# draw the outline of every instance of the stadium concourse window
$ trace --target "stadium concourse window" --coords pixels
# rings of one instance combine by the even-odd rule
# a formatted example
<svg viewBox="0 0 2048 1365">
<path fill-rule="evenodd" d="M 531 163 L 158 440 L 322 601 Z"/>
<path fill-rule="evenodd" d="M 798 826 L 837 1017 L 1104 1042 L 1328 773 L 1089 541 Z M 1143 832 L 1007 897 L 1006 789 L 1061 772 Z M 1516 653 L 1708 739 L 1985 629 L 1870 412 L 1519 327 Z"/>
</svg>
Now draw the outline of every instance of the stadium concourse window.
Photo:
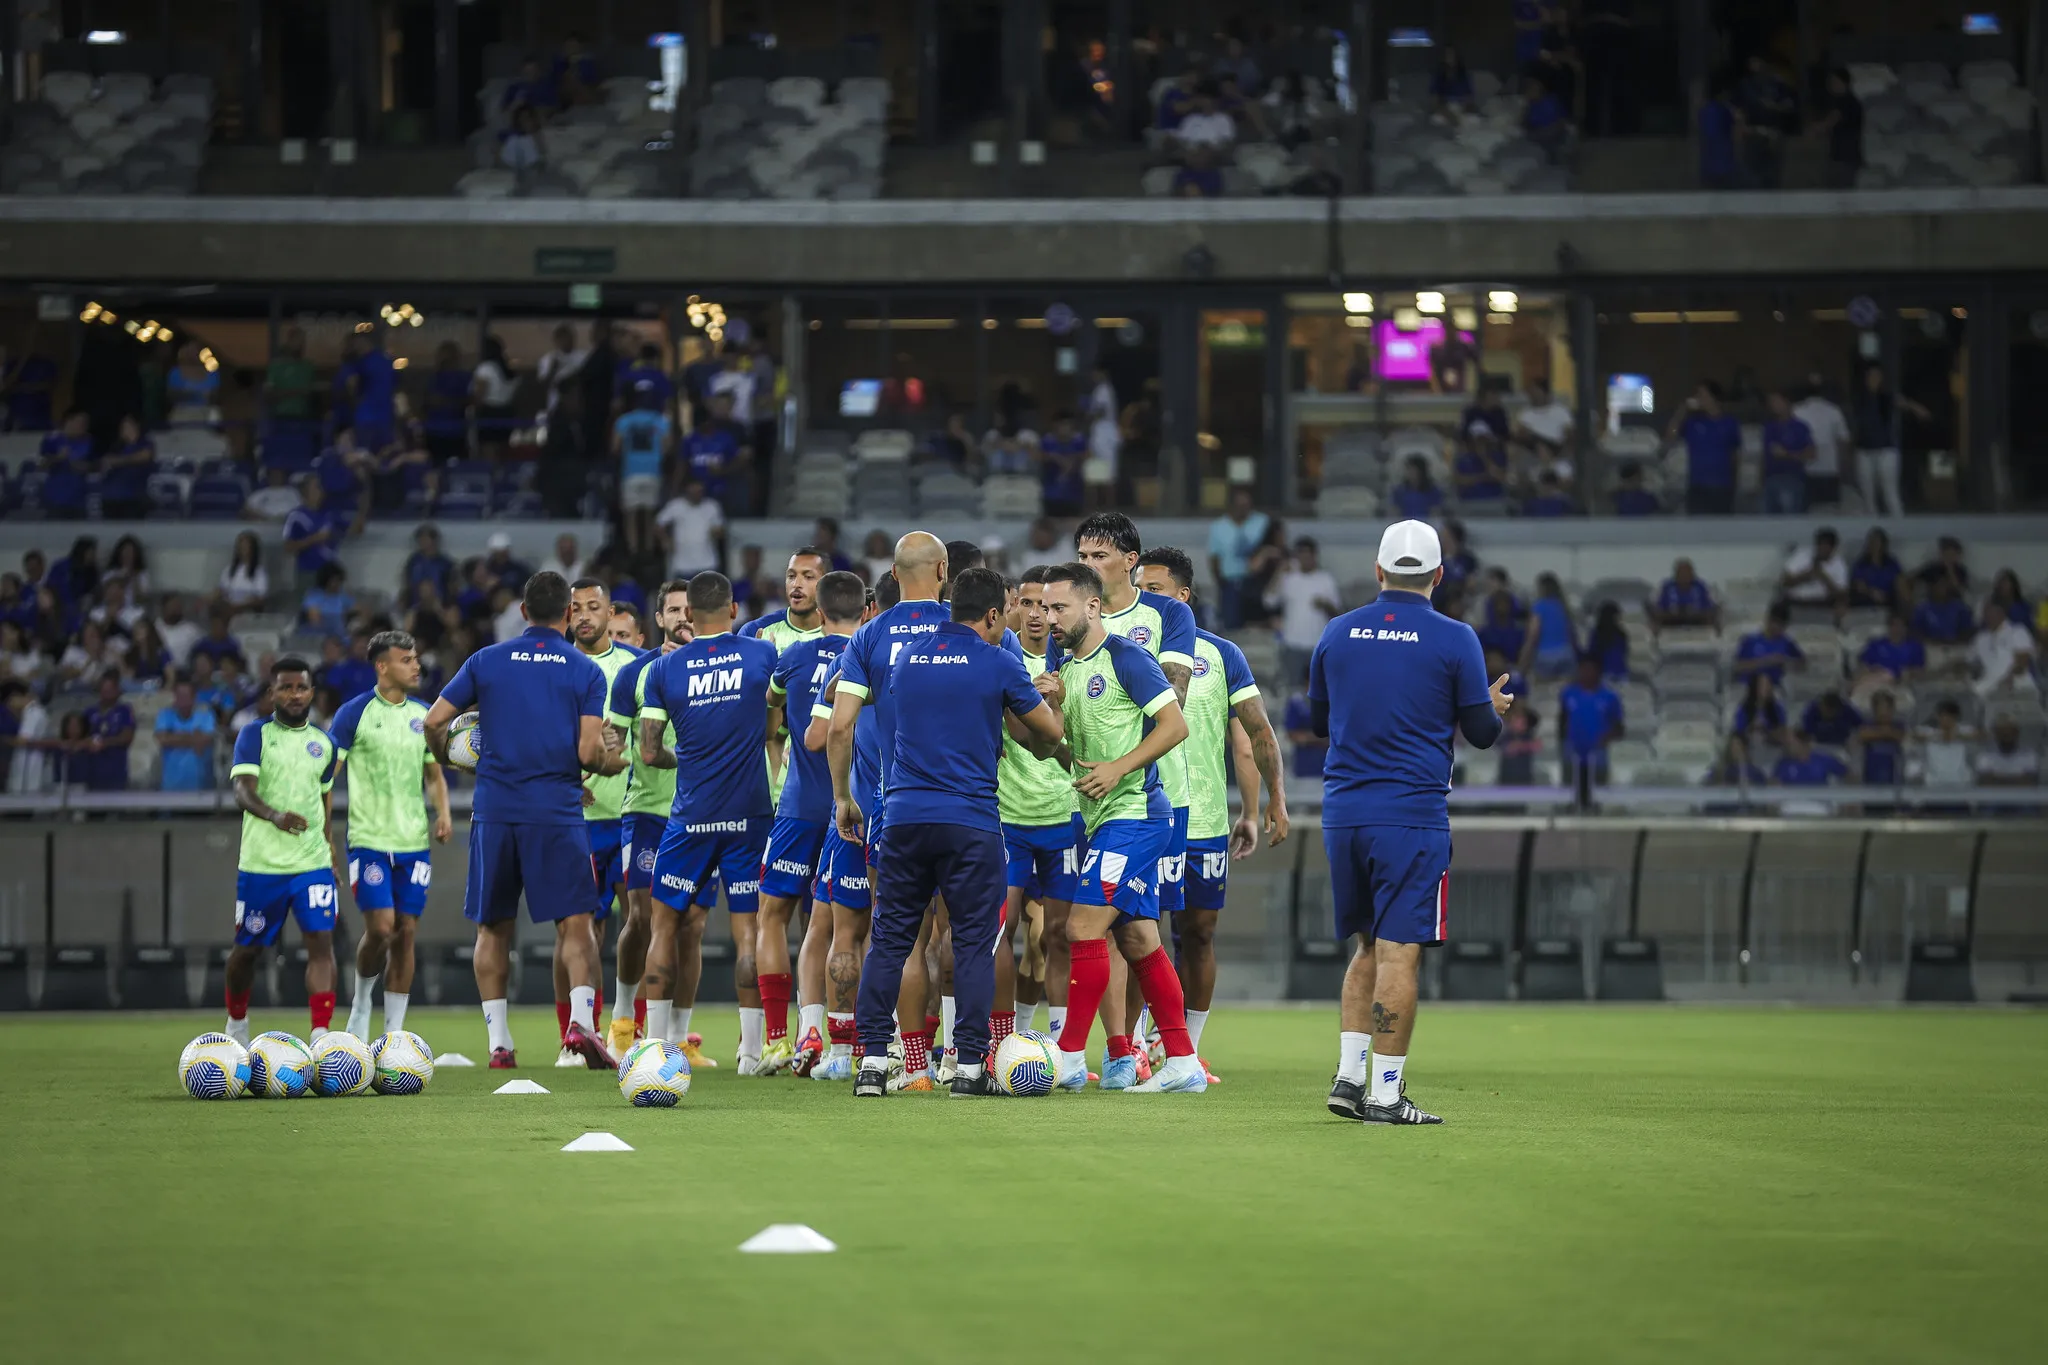
<svg viewBox="0 0 2048 1365">
<path fill-rule="evenodd" d="M 1391 292 L 1364 286 L 1340 293 L 1287 295 L 1287 447 L 1293 455 L 1294 502 L 1315 501 L 1324 516 L 1436 515 L 1454 510 L 1468 515 L 1559 514 L 1586 510 L 1578 465 L 1577 379 L 1567 296 L 1526 292 L 1501 284 L 1468 285 Z M 1558 476 L 1555 489 L 1543 482 L 1546 473 Z"/>
</svg>

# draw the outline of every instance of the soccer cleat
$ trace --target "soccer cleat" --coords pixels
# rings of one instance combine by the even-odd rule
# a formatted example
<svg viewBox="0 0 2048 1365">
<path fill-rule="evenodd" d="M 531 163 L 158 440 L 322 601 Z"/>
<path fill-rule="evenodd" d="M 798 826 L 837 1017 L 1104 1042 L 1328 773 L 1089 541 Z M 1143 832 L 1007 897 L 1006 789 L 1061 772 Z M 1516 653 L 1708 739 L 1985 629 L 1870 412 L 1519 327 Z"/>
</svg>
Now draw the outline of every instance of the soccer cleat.
<svg viewBox="0 0 2048 1365">
<path fill-rule="evenodd" d="M 786 1036 L 768 1041 L 760 1058 L 756 1075 L 773 1075 L 791 1067 L 796 1057 L 795 1047 Z"/>
<path fill-rule="evenodd" d="M 1135 1056 L 1128 1055 L 1121 1057 L 1106 1058 L 1098 1084 L 1100 1089 L 1108 1091 L 1126 1090 L 1137 1084 L 1137 1062 Z"/>
<path fill-rule="evenodd" d="M 610 1051 L 616 1056 L 622 1058 L 631 1050 L 636 1039 L 636 1027 L 633 1019 L 613 1019 L 609 1025 L 609 1041 Z"/>
<path fill-rule="evenodd" d="M 1211 1085 L 1220 1083 L 1220 1078 L 1214 1074 L 1212 1070 L 1207 1067 L 1206 1061 L 1198 1057 L 1197 1059 L 1204 1072 L 1207 1083 Z"/>
<path fill-rule="evenodd" d="M 855 1097 L 883 1097 L 888 1091 L 888 1081 L 886 1071 L 882 1068 L 862 1066 L 854 1078 L 853 1093 Z M 835 1059 L 843 1061 L 848 1059 Z"/>
<path fill-rule="evenodd" d="M 565 1043 L 560 1050 L 554 1063 L 557 1069 L 582 1068 L 586 1065 L 584 1060 L 579 1053 L 569 1047 Z"/>
<path fill-rule="evenodd" d="M 517 1068 L 516 1053 L 511 1049 L 501 1049 L 492 1049 L 489 1062 L 489 1069 L 513 1069 Z"/>
<path fill-rule="evenodd" d="M 1070 1059 L 1063 1052 L 1059 1057 L 1059 1069 L 1054 1088 L 1076 1092 L 1083 1090 L 1087 1082 L 1094 1078 L 1087 1069 L 1084 1056 L 1076 1054 Z"/>
<path fill-rule="evenodd" d="M 854 1068 L 853 1059 L 848 1056 L 828 1056 L 812 1069 L 809 1076 L 813 1081 L 844 1082 L 854 1078 Z M 887 1073 L 886 1068 L 879 1069 L 886 1082 Z"/>
<path fill-rule="evenodd" d="M 826 1053 L 826 1043 L 821 1033 L 815 1028 L 809 1028 L 804 1034 L 798 1045 L 792 1067 L 794 1074 L 800 1078 L 810 1077 Z"/>
<path fill-rule="evenodd" d="M 1130 1093 L 1203 1093 L 1207 1087 L 1206 1075 L 1198 1060 L 1191 1055 L 1169 1058 L 1150 1080 L 1132 1087 Z"/>
<path fill-rule="evenodd" d="M 702 1051 L 702 1036 L 694 1032 L 687 1035 L 682 1045 L 685 1057 L 693 1070 L 700 1068 L 717 1069 L 719 1064 Z"/>
<path fill-rule="evenodd" d="M 1367 1087 L 1363 1083 L 1348 1081 L 1338 1076 L 1334 1081 L 1326 1103 L 1330 1112 L 1338 1117 L 1362 1121 L 1367 1100 Z"/>
<path fill-rule="evenodd" d="M 896 1091 L 910 1093 L 933 1093 L 937 1088 L 929 1075 L 925 1073 L 905 1074 L 900 1085 L 890 1082 Z"/>
<path fill-rule="evenodd" d="M 1150 1080 L 1155 1069 L 1154 1065 L 1149 1059 L 1147 1051 L 1141 1047 L 1134 1051 L 1132 1055 L 1136 1069 L 1136 1079 L 1141 1084 Z"/>
<path fill-rule="evenodd" d="M 1419 1109 L 1406 1095 L 1404 1086 L 1395 1103 L 1387 1106 L 1367 1100 L 1359 1116 L 1365 1123 L 1392 1125 L 1437 1125 L 1443 1123 L 1443 1118 Z"/>
<path fill-rule="evenodd" d="M 587 1069 L 617 1071 L 618 1063 L 598 1037 L 578 1023 L 572 1022 L 564 1040 L 565 1050 L 572 1051 L 582 1058 Z"/>
<path fill-rule="evenodd" d="M 736 1066 L 736 1074 L 744 1078 L 761 1074 L 761 1063 L 759 1058 L 754 1058 L 741 1054 L 738 1058 Z"/>
<path fill-rule="evenodd" d="M 972 1077 L 956 1073 L 950 1084 L 950 1094 L 952 1098 L 971 1098 L 1001 1096 L 1003 1093 L 993 1076 L 985 1069 L 981 1074 Z"/>
</svg>

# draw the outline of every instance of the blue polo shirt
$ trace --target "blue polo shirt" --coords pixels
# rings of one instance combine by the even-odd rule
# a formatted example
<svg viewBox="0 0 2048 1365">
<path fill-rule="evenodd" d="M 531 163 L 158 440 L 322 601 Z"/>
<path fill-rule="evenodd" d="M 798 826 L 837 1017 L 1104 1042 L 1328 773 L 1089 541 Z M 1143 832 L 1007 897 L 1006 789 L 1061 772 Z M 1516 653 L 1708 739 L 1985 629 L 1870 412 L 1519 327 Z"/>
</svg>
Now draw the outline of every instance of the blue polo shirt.
<svg viewBox="0 0 2048 1365">
<path fill-rule="evenodd" d="M 1940 644 L 1960 643 L 1967 640 L 1974 632 L 1975 614 L 1965 602 L 1958 598 L 1946 602 L 1924 601 L 1915 608 L 1911 623 L 1915 632 L 1929 641 Z"/>
<path fill-rule="evenodd" d="M 999 834 L 1001 827 L 997 795 L 997 771 L 1005 734 L 1004 711 L 1022 716 L 1044 705 L 1024 664 L 1002 648 L 987 644 L 968 626 L 948 620 L 929 633 L 915 637 L 892 668 L 889 686 L 896 705 L 919 723 L 897 727 L 889 788 L 889 819 L 893 826 L 907 823 L 952 824 Z"/>
<path fill-rule="evenodd" d="M 465 661 L 440 696 L 459 712 L 477 709 L 484 734 L 473 804 L 473 818 L 491 822 L 583 826 L 583 773 L 579 750 L 582 717 L 602 717 L 605 710 L 605 679 L 602 670 L 574 647 L 559 630 L 531 626 L 513 639 L 482 648 Z"/>
<path fill-rule="evenodd" d="M 1440 614 L 1418 594 L 1386 592 L 1375 602 L 1337 617 L 1325 630 L 1312 657 L 1309 698 L 1329 704 L 1330 747 L 1325 760 L 1324 827 L 1380 825 L 1447 830 L 1453 741 L 1460 709 L 1489 702 L 1485 663 L 1477 635 L 1466 623 Z"/>
<path fill-rule="evenodd" d="M 786 695 L 785 716 L 791 739 L 788 748 L 787 775 L 776 814 L 783 818 L 827 823 L 834 817 L 832 783 L 826 754 L 808 750 L 801 740 L 811 718 L 811 709 L 851 638 L 846 636 L 826 635 L 792 644 L 782 654 L 772 673 L 774 686 Z"/>
<path fill-rule="evenodd" d="M 767 741 L 767 701 L 779 653 L 770 642 L 725 633 L 703 636 L 664 655 L 644 674 L 641 721 L 665 719 L 674 727 L 677 783 L 672 818 L 689 823 L 767 818 L 773 813 L 763 751 Z"/>
<path fill-rule="evenodd" d="M 717 500 L 724 490 L 727 471 L 738 455 L 741 443 L 738 433 L 729 425 L 712 422 L 693 430 L 683 443 L 683 448 L 692 476 L 704 484 L 708 495 Z"/>
<path fill-rule="evenodd" d="M 1845 746 L 1864 723 L 1864 718 L 1856 708 L 1845 701 L 1831 718 L 1817 699 L 1806 706 L 1801 717 L 1800 728 L 1816 743 L 1833 746 Z"/>
<path fill-rule="evenodd" d="M 777 608 L 754 618 L 741 625 L 738 630 L 739 634 L 746 637 L 757 637 L 767 628 L 787 619 L 787 608 Z"/>
<path fill-rule="evenodd" d="M 1830 754 L 1812 751 L 1803 759 L 1795 759 L 1789 755 L 1781 757 L 1774 766 L 1772 779 L 1780 785 L 1791 786 L 1809 785 L 1823 786 L 1842 779 L 1847 775 L 1846 765 Z"/>
<path fill-rule="evenodd" d="M 1767 421 L 1763 428 L 1764 461 L 1763 478 L 1805 477 L 1806 465 L 1802 460 L 1793 457 L 1799 452 L 1810 451 L 1814 445 L 1811 431 L 1806 423 L 1796 418 Z"/>
<path fill-rule="evenodd" d="M 1710 416 L 1702 412 L 1695 412 L 1688 415 L 1681 424 L 1680 435 L 1688 451 L 1688 484 L 1700 488 L 1730 488 L 1734 486 L 1737 461 L 1741 443 L 1740 421 L 1730 415 Z"/>
<path fill-rule="evenodd" d="M 1416 520 L 1429 520 L 1439 511 L 1445 499 L 1442 491 L 1433 485 L 1418 488 L 1404 482 L 1395 486 L 1390 495 L 1390 499 L 1404 518 Z"/>
<path fill-rule="evenodd" d="M 211 787 L 212 767 L 211 753 L 185 748 L 166 748 L 161 751 L 161 788 L 166 791 L 199 791 Z M 159 734 L 214 734 L 218 719 L 207 705 L 196 705 L 190 718 L 180 717 L 172 707 L 159 712 L 153 728 Z"/>
<path fill-rule="evenodd" d="M 1851 564 L 1849 574 L 1852 591 L 1860 584 L 1869 599 L 1883 602 L 1891 600 L 1897 582 L 1904 572 L 1897 558 L 1886 556 L 1883 560 L 1874 564 L 1861 557 Z"/>
<path fill-rule="evenodd" d="M 1657 515 L 1661 510 L 1661 504 L 1656 496 L 1643 489 L 1622 488 L 1612 496 L 1617 517 L 1644 517 Z"/>
<path fill-rule="evenodd" d="M 1077 432 L 1065 438 L 1049 433 L 1041 438 L 1040 447 L 1043 454 L 1048 457 L 1042 468 L 1042 496 L 1045 501 L 1057 503 L 1078 503 L 1083 495 L 1082 462 L 1072 457 L 1085 456 L 1088 447 L 1086 436 Z M 1071 463 L 1071 468 L 1063 468 L 1061 462 L 1052 457 L 1061 457 Z"/>
<path fill-rule="evenodd" d="M 1656 600 L 1657 609 L 1661 612 L 1682 611 L 1696 613 L 1710 612 L 1713 607 L 1712 593 L 1705 582 L 1696 577 L 1690 584 L 1681 586 L 1675 579 L 1667 579 L 1659 590 Z"/>
<path fill-rule="evenodd" d="M 876 713 L 879 766 L 879 791 L 891 791 L 896 745 L 896 711 L 891 684 L 893 667 L 908 647 L 950 620 L 949 606 L 934 600 L 902 601 L 861 626 L 841 656 L 839 694 L 863 697 Z M 870 810 L 871 821 L 880 812 Z M 855 793 L 857 799 L 867 794 Z"/>
<path fill-rule="evenodd" d="M 1803 652 L 1789 636 L 1772 637 L 1759 632 L 1744 636 L 1740 642 L 1736 655 L 1737 662 L 1758 659 L 1778 660 L 1760 671 L 1766 673 L 1776 682 L 1782 682 L 1785 669 L 1784 660 L 1804 660 Z"/>
<path fill-rule="evenodd" d="M 1623 720 L 1623 706 L 1617 694 L 1603 684 L 1587 690 L 1575 682 L 1562 689 L 1560 696 L 1567 745 L 1574 754 L 1584 756 L 1601 750 L 1612 727 Z"/>
<path fill-rule="evenodd" d="M 53 509 L 83 509 L 87 494 L 86 472 L 93 454 L 90 436 L 71 437 L 55 430 L 44 437 L 40 445 L 40 453 L 45 463 L 46 471 L 42 494 L 43 505 Z"/>
<path fill-rule="evenodd" d="M 314 509 L 302 506 L 292 510 L 284 521 L 280 538 L 286 542 L 302 539 L 325 527 L 339 533 L 348 523 L 346 516 L 338 520 L 329 507 Z M 295 567 L 298 572 L 310 575 L 316 573 L 321 566 L 338 558 L 332 534 L 329 541 L 302 549 L 295 554 Z"/>
<path fill-rule="evenodd" d="M 1898 678 L 1908 669 L 1924 669 L 1926 665 L 1925 647 L 1919 639 L 1911 638 L 1895 643 L 1888 635 L 1878 637 L 1870 641 L 1860 653 L 1859 662 L 1870 668 L 1883 670 Z"/>
</svg>

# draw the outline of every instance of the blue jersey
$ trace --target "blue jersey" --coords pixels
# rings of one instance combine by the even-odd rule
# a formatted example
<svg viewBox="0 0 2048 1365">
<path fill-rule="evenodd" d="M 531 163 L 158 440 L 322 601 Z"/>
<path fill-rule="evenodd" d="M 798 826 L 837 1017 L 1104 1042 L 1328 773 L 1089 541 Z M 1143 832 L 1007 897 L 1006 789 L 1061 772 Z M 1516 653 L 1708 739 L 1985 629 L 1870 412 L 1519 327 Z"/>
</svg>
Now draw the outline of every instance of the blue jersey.
<svg viewBox="0 0 2048 1365">
<path fill-rule="evenodd" d="M 1562 689 L 1560 697 L 1567 746 L 1574 755 L 1586 756 L 1598 750 L 1607 738 L 1610 731 L 1624 719 L 1622 702 L 1615 692 L 1601 684 L 1587 690 L 1575 682 Z"/>
<path fill-rule="evenodd" d="M 769 642 L 722 633 L 703 636 L 660 657 L 644 676 L 642 720 L 666 720 L 674 727 L 677 785 L 671 817 L 690 823 L 765 818 L 772 814 L 767 771 L 762 755 L 767 739 L 767 701 L 778 653 Z"/>
<path fill-rule="evenodd" d="M 997 768 L 1003 746 L 1005 710 L 1021 716 L 1044 704 L 1022 662 L 999 647 L 987 645 L 969 626 L 948 621 L 932 632 L 913 639 L 891 670 L 889 689 L 902 713 L 917 719 L 896 729 L 888 790 L 889 823 L 955 824 L 1000 833 L 1001 825 L 997 801 Z"/>
<path fill-rule="evenodd" d="M 777 811 L 780 817 L 822 823 L 831 822 L 833 807 L 832 783 L 826 753 L 812 753 L 801 742 L 816 701 L 851 637 L 827 635 L 793 644 L 780 656 L 773 673 L 773 689 L 785 696 L 785 714 L 791 738 L 788 748 L 787 775 Z"/>
<path fill-rule="evenodd" d="M 757 637 L 767 628 L 787 619 L 787 608 L 778 608 L 751 619 L 739 627 L 738 634 L 744 637 Z"/>
<path fill-rule="evenodd" d="M 599 667 L 571 645 L 559 630 L 531 626 L 516 638 L 480 649 L 465 662 L 440 695 L 459 712 L 476 709 L 484 735 L 472 808 L 475 819 L 507 823 L 583 823 L 583 770 L 579 752 L 582 717 L 602 718 L 605 707 L 605 676 Z"/>
<path fill-rule="evenodd" d="M 1787 636 L 1771 636 L 1761 633 L 1752 633 L 1741 638 L 1735 657 L 1738 662 L 1761 660 L 1781 660 L 1757 671 L 1768 674 L 1776 682 L 1782 682 L 1786 660 L 1804 660 L 1803 650 Z"/>
<path fill-rule="evenodd" d="M 1336 618 L 1326 628 L 1312 656 L 1309 697 L 1329 705 L 1330 746 L 1325 761 L 1324 827 L 1385 825 L 1448 830 L 1448 795 L 1458 711 L 1490 701 L 1485 663 L 1477 635 L 1467 623 L 1440 614 L 1420 595 L 1387 591 L 1377 601 Z"/>
<path fill-rule="evenodd" d="M 881 761 L 878 722 L 874 708 L 863 707 L 856 724 L 850 786 L 857 800 L 865 806 L 871 806 L 874 794 L 879 791 Z M 829 718 L 833 708 L 822 700 L 825 692 L 841 675 L 845 656 L 843 650 L 818 690 L 818 699 L 813 704 L 813 717 Z"/>
<path fill-rule="evenodd" d="M 895 746 L 896 714 L 889 685 L 891 670 L 906 646 L 950 620 L 950 608 L 935 600 L 902 601 L 861 626 L 842 655 L 839 694 L 863 698 L 876 713 L 879 762 L 878 795 L 890 790 Z"/>
<path fill-rule="evenodd" d="M 668 443 L 670 428 L 669 419 L 659 411 L 635 409 L 622 414 L 614 424 L 614 431 L 619 441 L 622 477 L 658 477 L 661 473 L 663 455 Z"/>
</svg>

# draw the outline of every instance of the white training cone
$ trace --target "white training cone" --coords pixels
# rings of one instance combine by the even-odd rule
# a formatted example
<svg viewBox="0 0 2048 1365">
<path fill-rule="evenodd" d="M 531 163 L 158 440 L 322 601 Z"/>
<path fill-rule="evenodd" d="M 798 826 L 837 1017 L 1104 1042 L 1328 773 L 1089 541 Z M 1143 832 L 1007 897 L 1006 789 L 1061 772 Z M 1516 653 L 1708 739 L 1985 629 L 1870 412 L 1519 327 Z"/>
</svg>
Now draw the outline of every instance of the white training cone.
<svg viewBox="0 0 2048 1365">
<path fill-rule="evenodd" d="M 492 1093 L 499 1095 L 544 1095 L 552 1093 L 534 1081 L 527 1079 L 516 1079 L 507 1082 Z"/>
<path fill-rule="evenodd" d="M 738 1250 L 748 1253 L 790 1254 L 835 1252 L 836 1244 L 809 1226 L 798 1224 L 778 1224 L 770 1226 L 742 1244 Z"/>
<path fill-rule="evenodd" d="M 473 1060 L 462 1054 L 453 1052 L 442 1054 L 434 1059 L 436 1069 L 455 1068 L 472 1068 L 476 1065 Z"/>
<path fill-rule="evenodd" d="M 631 1152 L 633 1148 L 615 1135 L 607 1132 L 585 1133 L 559 1150 L 566 1152 Z"/>
</svg>

